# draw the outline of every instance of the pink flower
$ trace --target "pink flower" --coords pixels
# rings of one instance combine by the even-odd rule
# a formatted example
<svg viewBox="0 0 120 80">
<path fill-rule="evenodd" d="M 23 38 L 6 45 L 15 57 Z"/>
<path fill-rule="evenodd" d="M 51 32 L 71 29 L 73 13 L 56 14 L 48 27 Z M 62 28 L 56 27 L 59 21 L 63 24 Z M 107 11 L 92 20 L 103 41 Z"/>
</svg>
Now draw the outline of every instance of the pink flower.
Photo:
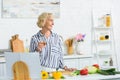
<svg viewBox="0 0 120 80">
<path fill-rule="evenodd" d="M 77 42 L 84 41 L 85 35 L 86 34 L 82 34 L 80 33 L 76 35 L 75 38 Z"/>
</svg>

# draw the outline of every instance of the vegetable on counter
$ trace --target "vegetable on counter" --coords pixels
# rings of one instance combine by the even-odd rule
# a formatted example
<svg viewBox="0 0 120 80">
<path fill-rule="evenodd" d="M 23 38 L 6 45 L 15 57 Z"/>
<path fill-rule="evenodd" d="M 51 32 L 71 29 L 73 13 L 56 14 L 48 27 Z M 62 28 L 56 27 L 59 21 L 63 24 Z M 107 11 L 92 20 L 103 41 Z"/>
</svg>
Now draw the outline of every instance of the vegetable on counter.
<svg viewBox="0 0 120 80">
<path fill-rule="evenodd" d="M 62 72 L 58 71 L 54 72 L 53 71 L 52 75 L 54 79 L 61 79 L 62 75 Z"/>
<path fill-rule="evenodd" d="M 48 72 L 46 71 L 41 71 L 41 80 L 50 80 L 48 79 L 52 80 L 50 79 L 57 80 L 65 79 L 65 78 L 62 73 L 61 71 Z"/>
<path fill-rule="evenodd" d="M 120 72 L 118 70 L 117 72 L 115 68 L 111 68 L 109 69 L 104 70 L 100 69 L 96 72 L 103 75 L 111 75 L 120 74 Z"/>
<path fill-rule="evenodd" d="M 99 69 L 93 66 L 88 66 L 87 69 L 88 69 L 88 73 L 91 74 L 95 74 L 97 71 Z"/>
<path fill-rule="evenodd" d="M 41 71 L 41 75 L 42 79 L 47 79 L 49 77 L 48 72 L 44 71 Z"/>
<path fill-rule="evenodd" d="M 92 66 L 96 67 L 98 69 L 101 67 L 97 64 L 93 64 Z"/>
<path fill-rule="evenodd" d="M 70 75 L 72 76 L 76 76 L 80 74 L 80 70 L 75 70 L 77 71 L 73 71 Z"/>
<path fill-rule="evenodd" d="M 85 69 L 80 70 L 80 75 L 88 75 L 88 69 L 84 68 Z"/>
</svg>

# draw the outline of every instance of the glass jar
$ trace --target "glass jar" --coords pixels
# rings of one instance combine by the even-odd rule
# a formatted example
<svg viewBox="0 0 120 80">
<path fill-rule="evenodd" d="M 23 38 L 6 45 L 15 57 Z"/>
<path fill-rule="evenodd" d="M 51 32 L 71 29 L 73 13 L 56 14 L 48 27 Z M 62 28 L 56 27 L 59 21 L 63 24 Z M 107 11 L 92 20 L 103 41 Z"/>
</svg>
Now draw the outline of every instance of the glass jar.
<svg viewBox="0 0 120 80">
<path fill-rule="evenodd" d="M 111 25 L 111 19 L 110 14 L 106 14 L 105 20 L 106 24 L 106 27 L 110 27 Z"/>
<path fill-rule="evenodd" d="M 76 45 L 76 50 L 75 50 L 77 55 L 78 53 L 79 55 L 83 54 L 83 49 L 84 51 L 83 46 L 84 48 L 83 43 L 85 42 L 77 42 Z"/>
</svg>

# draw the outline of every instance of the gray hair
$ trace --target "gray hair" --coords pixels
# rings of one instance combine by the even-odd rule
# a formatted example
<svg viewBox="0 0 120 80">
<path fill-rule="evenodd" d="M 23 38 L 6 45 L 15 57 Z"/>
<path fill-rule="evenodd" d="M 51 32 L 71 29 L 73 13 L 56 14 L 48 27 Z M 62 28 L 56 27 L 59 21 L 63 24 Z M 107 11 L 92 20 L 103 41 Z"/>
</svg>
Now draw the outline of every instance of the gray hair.
<svg viewBox="0 0 120 80">
<path fill-rule="evenodd" d="M 41 14 L 38 18 L 37 24 L 39 28 L 45 27 L 44 26 L 46 21 L 49 16 L 54 16 L 52 15 L 54 14 L 45 12 Z"/>
</svg>

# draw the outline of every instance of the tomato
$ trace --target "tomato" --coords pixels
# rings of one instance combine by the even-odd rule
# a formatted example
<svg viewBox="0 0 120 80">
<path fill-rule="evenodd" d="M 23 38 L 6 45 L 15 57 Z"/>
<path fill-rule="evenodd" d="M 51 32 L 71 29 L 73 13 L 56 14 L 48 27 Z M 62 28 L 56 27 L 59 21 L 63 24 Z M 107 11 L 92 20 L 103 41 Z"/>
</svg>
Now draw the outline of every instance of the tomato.
<svg viewBox="0 0 120 80">
<path fill-rule="evenodd" d="M 87 75 L 88 73 L 88 69 L 84 68 L 85 69 L 80 70 L 80 74 L 83 75 Z"/>
<path fill-rule="evenodd" d="M 92 65 L 98 69 L 100 68 L 98 64 L 94 64 Z"/>
</svg>

